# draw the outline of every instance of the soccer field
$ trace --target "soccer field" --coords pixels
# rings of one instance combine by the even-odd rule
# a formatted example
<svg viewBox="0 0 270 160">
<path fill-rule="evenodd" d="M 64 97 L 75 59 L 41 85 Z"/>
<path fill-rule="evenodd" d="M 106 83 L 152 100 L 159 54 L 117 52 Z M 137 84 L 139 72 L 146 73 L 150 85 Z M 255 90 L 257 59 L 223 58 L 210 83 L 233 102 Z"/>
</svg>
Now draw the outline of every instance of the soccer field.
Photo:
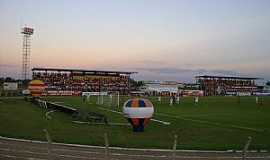
<svg viewBox="0 0 270 160">
<path fill-rule="evenodd" d="M 263 105 L 255 104 L 255 97 L 201 97 L 197 105 L 194 104 L 192 97 L 182 98 L 179 104 L 169 106 L 169 100 L 162 99 L 162 102 L 158 102 L 156 97 L 149 98 L 153 103 L 155 108 L 154 119 L 170 123 L 170 126 L 156 121 L 151 121 L 143 133 L 133 133 L 131 126 L 122 125 L 82 124 L 73 123 L 72 117 L 66 113 L 54 112 L 49 115 L 53 118 L 47 121 L 45 114 L 48 110 L 44 109 L 25 101 L 21 98 L 0 98 L 0 136 L 40 140 L 46 140 L 42 130 L 45 128 L 49 131 L 54 142 L 74 143 L 79 144 L 100 145 L 104 145 L 104 133 L 108 133 L 110 146 L 145 148 L 158 148 L 171 149 L 173 144 L 175 134 L 179 136 L 177 149 L 223 150 L 234 149 L 238 150 L 242 149 L 248 137 L 252 137 L 250 149 L 265 149 L 270 150 L 270 97 L 263 97 Z M 121 114 L 110 111 L 113 110 L 121 111 L 121 108 L 97 105 L 94 103 L 84 103 L 81 97 L 46 97 L 47 100 L 58 102 L 83 110 L 95 112 L 103 114 L 108 118 L 109 123 L 129 123 Z M 120 97 L 120 107 L 127 98 L 129 97 Z"/>
</svg>

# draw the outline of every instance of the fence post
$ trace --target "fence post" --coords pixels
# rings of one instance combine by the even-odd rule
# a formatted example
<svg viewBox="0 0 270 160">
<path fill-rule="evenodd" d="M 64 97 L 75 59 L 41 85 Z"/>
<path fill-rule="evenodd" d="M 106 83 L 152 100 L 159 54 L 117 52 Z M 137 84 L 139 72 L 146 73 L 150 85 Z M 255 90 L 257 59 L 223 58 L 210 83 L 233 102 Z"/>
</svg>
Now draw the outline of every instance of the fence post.
<svg viewBox="0 0 270 160">
<path fill-rule="evenodd" d="M 103 93 L 101 96 L 101 105 L 105 105 L 103 103 Z"/>
<path fill-rule="evenodd" d="M 47 101 L 44 101 L 44 105 L 46 109 L 48 108 L 47 105 Z"/>
<path fill-rule="evenodd" d="M 45 113 L 45 116 L 47 120 L 50 120 L 51 118 L 50 114 L 49 116 L 50 111 L 49 111 Z"/>
<path fill-rule="evenodd" d="M 47 144 L 48 155 L 48 159 L 51 160 L 53 159 L 51 155 L 51 145 L 52 141 L 48 131 L 46 130 L 48 129 L 43 129 L 43 130 L 45 133 L 46 138 L 48 143 Z"/>
<path fill-rule="evenodd" d="M 105 160 L 109 160 L 109 148 L 108 135 L 107 133 L 104 133 L 105 149 Z"/>
<path fill-rule="evenodd" d="M 119 91 L 117 91 L 117 106 L 119 110 L 120 104 L 120 100 Z"/>
<path fill-rule="evenodd" d="M 172 153 L 172 160 L 175 160 L 176 156 L 176 152 L 177 144 L 178 135 L 176 133 L 174 136 L 173 152 Z"/>
<path fill-rule="evenodd" d="M 261 96 L 260 100 L 260 104 L 262 107 L 263 103 L 263 96 Z"/>
<path fill-rule="evenodd" d="M 242 152 L 242 160 L 246 160 L 246 153 L 252 140 L 252 137 L 249 136 L 247 141 Z"/>
</svg>

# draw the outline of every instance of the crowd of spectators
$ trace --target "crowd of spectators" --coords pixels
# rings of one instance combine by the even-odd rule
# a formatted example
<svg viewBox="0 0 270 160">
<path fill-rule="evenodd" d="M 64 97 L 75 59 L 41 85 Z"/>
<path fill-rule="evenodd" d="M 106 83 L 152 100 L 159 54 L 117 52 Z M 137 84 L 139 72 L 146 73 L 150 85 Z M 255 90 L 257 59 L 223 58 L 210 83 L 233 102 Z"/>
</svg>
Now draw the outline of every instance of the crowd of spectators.
<svg viewBox="0 0 270 160">
<path fill-rule="evenodd" d="M 221 94 L 222 95 L 228 93 L 247 92 L 251 92 L 249 93 L 255 92 L 257 91 L 257 87 L 254 82 L 255 81 L 249 80 L 209 80 L 205 79 L 207 80 L 201 80 L 201 84 L 203 87 L 206 93 L 213 95 Z"/>
<path fill-rule="evenodd" d="M 34 72 L 33 75 L 33 79 L 37 79 L 41 80 L 45 83 L 47 91 L 87 91 L 91 92 L 108 91 L 118 91 L 122 93 L 127 93 L 129 90 L 129 77 L 120 75 L 118 76 L 102 76 L 86 75 L 82 75 L 63 72 L 64 73 L 54 72 Z"/>
</svg>

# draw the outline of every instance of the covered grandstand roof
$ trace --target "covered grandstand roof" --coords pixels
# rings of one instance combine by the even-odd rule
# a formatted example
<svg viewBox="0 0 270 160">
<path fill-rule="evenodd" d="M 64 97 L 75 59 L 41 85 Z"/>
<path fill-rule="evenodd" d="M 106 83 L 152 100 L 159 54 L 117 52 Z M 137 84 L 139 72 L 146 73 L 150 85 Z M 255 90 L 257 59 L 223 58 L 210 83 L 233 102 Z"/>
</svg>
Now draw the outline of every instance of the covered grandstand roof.
<svg viewBox="0 0 270 160">
<path fill-rule="evenodd" d="M 126 74 L 130 75 L 131 74 L 138 73 L 136 72 L 131 72 L 115 71 L 111 71 L 97 70 L 93 70 L 77 69 L 70 69 L 54 68 L 32 68 L 32 71 L 48 71 L 65 72 L 79 72 L 88 74 L 99 75 L 113 75 Z"/>
<path fill-rule="evenodd" d="M 214 79 L 212 78 L 221 79 L 230 79 L 245 80 L 257 80 L 262 78 L 252 77 L 244 77 L 230 76 L 215 76 L 203 75 L 201 76 L 197 76 L 194 78 L 207 78 L 205 79 L 210 78 Z"/>
</svg>

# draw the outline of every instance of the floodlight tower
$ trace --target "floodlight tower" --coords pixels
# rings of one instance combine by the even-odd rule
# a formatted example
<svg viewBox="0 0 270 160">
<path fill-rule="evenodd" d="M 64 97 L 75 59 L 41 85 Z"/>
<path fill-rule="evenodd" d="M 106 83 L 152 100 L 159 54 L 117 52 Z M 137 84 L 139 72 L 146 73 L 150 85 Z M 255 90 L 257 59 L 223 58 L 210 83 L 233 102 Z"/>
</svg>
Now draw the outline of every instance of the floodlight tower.
<svg viewBox="0 0 270 160">
<path fill-rule="evenodd" d="M 22 32 L 21 32 L 23 35 L 23 48 L 22 53 L 23 51 L 22 60 L 22 79 L 25 80 L 29 79 L 30 62 L 30 48 L 31 50 L 30 42 L 30 38 L 32 34 L 33 36 L 34 30 L 33 28 L 25 27 L 23 29 L 22 27 Z"/>
</svg>

